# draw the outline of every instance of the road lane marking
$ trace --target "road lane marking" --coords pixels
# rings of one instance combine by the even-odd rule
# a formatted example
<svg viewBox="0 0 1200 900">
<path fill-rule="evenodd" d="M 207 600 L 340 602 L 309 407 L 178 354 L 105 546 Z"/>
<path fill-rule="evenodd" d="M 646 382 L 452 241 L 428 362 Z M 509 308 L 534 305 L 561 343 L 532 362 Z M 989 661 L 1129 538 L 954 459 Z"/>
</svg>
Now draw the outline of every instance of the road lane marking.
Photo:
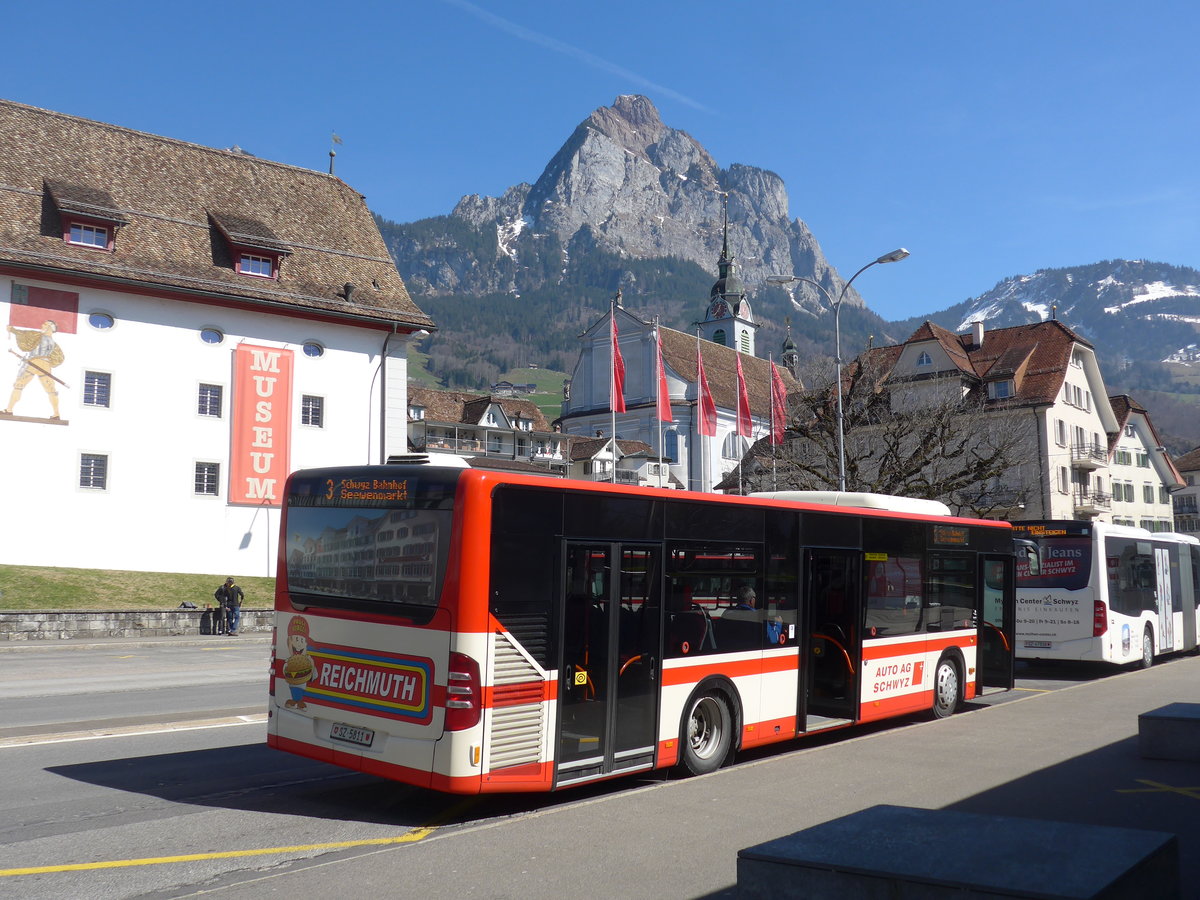
<svg viewBox="0 0 1200 900">
<path fill-rule="evenodd" d="M 1147 779 L 1136 779 L 1137 782 L 1148 787 L 1133 789 L 1118 789 L 1117 793 L 1176 793 L 1194 799 L 1200 800 L 1200 786 L 1190 787 L 1175 787 Z"/>
<path fill-rule="evenodd" d="M 194 720 L 170 724 L 135 725 L 49 734 L 23 736 L 0 739 L 0 750 L 17 747 L 29 747 L 60 743 L 103 739 L 136 735 L 146 735 L 224 727 L 264 724 L 267 719 L 266 713 L 202 720 Z"/>
<path fill-rule="evenodd" d="M 1044 689 L 1022 688 L 1013 688 L 1014 692 L 1023 692 L 1044 693 L 1048 693 L 1053 691 L 1053 689 Z"/>
<path fill-rule="evenodd" d="M 400 835 L 389 837 L 244 850 L 118 860 L 110 860 L 87 863 L 0 869 L 0 877 L 108 869 L 224 859 L 228 859 L 376 846 L 390 846 L 420 841 L 476 802 L 474 797 L 459 803 L 446 810 L 428 822 Z"/>
</svg>

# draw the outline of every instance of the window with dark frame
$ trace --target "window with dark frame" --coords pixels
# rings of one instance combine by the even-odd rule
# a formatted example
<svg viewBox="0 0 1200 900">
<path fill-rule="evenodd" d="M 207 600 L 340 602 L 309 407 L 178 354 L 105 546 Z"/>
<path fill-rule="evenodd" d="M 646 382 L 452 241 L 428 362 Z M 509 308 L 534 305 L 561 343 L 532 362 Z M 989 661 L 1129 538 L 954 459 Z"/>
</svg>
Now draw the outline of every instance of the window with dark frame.
<svg viewBox="0 0 1200 900">
<path fill-rule="evenodd" d="M 219 385 L 209 384 L 200 384 L 198 391 L 198 402 L 197 411 L 199 415 L 220 418 L 222 414 L 223 387 Z"/>
<path fill-rule="evenodd" d="M 79 487 L 88 489 L 103 490 L 107 489 L 107 473 L 108 455 L 93 454 L 83 453 L 80 457 Z"/>
<path fill-rule="evenodd" d="M 194 491 L 198 495 L 217 496 L 219 492 L 220 463 L 208 462 L 196 462 L 195 469 Z"/>
<path fill-rule="evenodd" d="M 323 397 L 311 395 L 303 395 L 301 407 L 301 424 L 319 428 L 323 427 Z"/>
<path fill-rule="evenodd" d="M 85 372 L 82 403 L 87 406 L 108 408 L 110 404 L 111 386 L 111 375 L 107 373 L 89 371 Z"/>
</svg>

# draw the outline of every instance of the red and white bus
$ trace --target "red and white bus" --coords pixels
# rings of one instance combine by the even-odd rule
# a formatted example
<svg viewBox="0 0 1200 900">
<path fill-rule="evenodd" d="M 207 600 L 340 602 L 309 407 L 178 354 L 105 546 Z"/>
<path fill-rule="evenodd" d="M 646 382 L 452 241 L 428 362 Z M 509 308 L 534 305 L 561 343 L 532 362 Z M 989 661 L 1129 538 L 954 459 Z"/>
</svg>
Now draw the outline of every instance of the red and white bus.
<svg viewBox="0 0 1200 900">
<path fill-rule="evenodd" d="M 1014 556 L 1009 524 L 951 517 L 943 505 L 893 499 L 904 511 L 799 502 L 796 495 L 733 497 L 563 480 L 432 464 L 417 456 L 392 465 L 298 471 L 288 480 L 280 541 L 268 740 L 271 747 L 412 784 L 455 793 L 551 790 L 613 776 L 679 764 L 698 774 L 717 769 L 739 750 L 851 724 L 924 711 L 943 717 L 985 690 L 1011 688 Z"/>
<path fill-rule="evenodd" d="M 1084 661 L 1151 666 L 1158 655 L 1195 649 L 1200 643 L 1200 541 L 1191 535 L 1150 532 L 1140 528 L 1087 521 L 1049 520 L 1013 523 L 1015 537 L 1036 546 L 1039 563 L 1032 570 L 1023 557 L 1017 561 L 1016 657 L 1027 659 Z"/>
</svg>

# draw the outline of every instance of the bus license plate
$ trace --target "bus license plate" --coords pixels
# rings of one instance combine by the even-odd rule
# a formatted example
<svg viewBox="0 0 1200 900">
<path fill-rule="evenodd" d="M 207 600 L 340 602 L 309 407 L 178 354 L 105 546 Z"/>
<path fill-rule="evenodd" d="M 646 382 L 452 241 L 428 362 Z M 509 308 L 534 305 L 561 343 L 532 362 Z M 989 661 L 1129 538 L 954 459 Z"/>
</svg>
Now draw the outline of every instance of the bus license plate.
<svg viewBox="0 0 1200 900">
<path fill-rule="evenodd" d="M 367 747 L 372 745 L 375 731 L 342 723 L 334 723 L 331 728 L 330 737 L 335 740 Z"/>
<path fill-rule="evenodd" d="M 1051 649 L 1053 643 L 1049 641 L 1028 641 L 1024 641 L 1024 648 L 1029 649 Z"/>
</svg>

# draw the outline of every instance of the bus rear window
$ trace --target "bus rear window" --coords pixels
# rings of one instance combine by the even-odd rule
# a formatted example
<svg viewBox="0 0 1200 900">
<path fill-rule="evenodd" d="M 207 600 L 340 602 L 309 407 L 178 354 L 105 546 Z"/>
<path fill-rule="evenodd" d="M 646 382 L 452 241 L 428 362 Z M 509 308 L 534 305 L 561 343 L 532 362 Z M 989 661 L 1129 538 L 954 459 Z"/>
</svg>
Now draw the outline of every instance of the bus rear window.
<svg viewBox="0 0 1200 900">
<path fill-rule="evenodd" d="M 295 603 L 340 606 L 390 604 L 400 607 L 436 608 L 444 575 L 451 524 L 455 478 L 406 477 L 401 472 L 382 483 L 375 477 L 355 478 L 353 472 L 332 473 L 308 473 L 292 481 L 288 495 L 286 563 L 288 589 Z"/>
<path fill-rule="evenodd" d="M 1086 587 L 1089 581 L 1092 562 L 1091 538 L 1086 536 L 1066 536 L 1062 537 L 1032 537 L 1037 546 L 1040 564 L 1040 574 L 1031 575 L 1027 560 L 1018 554 L 1016 569 L 1017 588 L 1057 588 L 1065 590 L 1076 590 Z"/>
</svg>

